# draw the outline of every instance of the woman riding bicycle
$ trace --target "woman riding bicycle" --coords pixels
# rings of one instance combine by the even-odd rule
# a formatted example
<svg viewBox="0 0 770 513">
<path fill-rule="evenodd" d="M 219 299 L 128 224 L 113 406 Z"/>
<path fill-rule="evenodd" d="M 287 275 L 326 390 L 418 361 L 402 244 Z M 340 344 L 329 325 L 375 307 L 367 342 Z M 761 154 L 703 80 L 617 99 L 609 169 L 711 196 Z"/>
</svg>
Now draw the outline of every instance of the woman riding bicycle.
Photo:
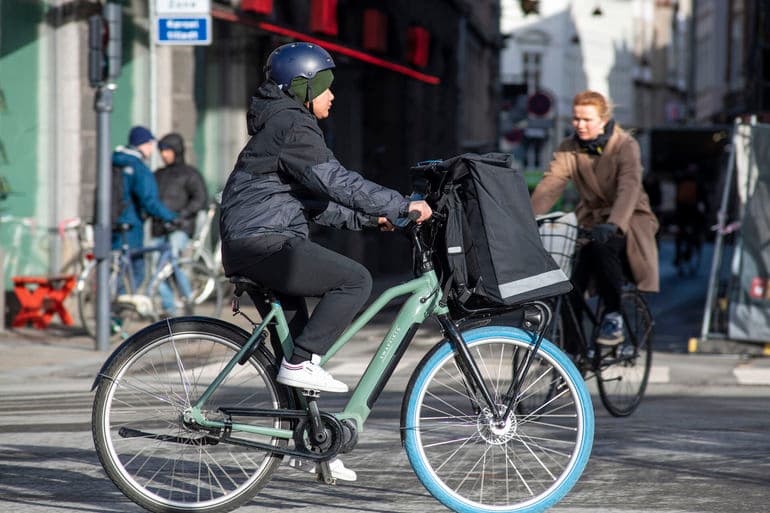
<svg viewBox="0 0 770 513">
<path fill-rule="evenodd" d="M 409 201 L 396 191 L 380 186 L 345 168 L 327 147 L 317 121 L 328 117 L 334 95 L 330 91 L 335 64 L 327 51 L 315 44 L 299 42 L 282 45 L 270 54 L 265 67 L 266 79 L 251 99 L 247 122 L 250 138 L 241 153 L 223 191 L 220 226 L 224 269 L 228 276 L 241 275 L 263 284 L 277 294 L 286 313 L 295 349 L 281 364 L 277 380 L 285 385 L 331 392 L 347 392 L 347 385 L 335 379 L 317 363 L 367 300 L 371 290 L 371 276 L 364 266 L 309 240 L 310 222 L 353 230 L 369 226 L 392 229 L 391 222 L 413 211 L 419 211 L 418 223 L 429 218 L 432 211 L 425 201 Z M 310 317 L 305 300 L 309 296 L 321 299 Z"/>
<path fill-rule="evenodd" d="M 641 291 L 654 292 L 659 291 L 658 254 L 655 236 L 659 223 L 651 209 L 648 197 L 643 188 L 639 145 L 631 135 L 618 126 L 612 118 L 611 108 L 604 96 L 595 91 L 582 91 L 573 98 L 573 119 L 574 135 L 562 141 L 541 181 L 533 192 L 531 199 L 534 213 L 538 215 L 547 213 L 561 195 L 568 182 L 572 179 L 580 197 L 576 212 L 579 224 L 591 232 L 591 241 L 583 246 L 573 274 L 573 283 L 577 293 L 585 293 L 592 277 L 605 308 L 597 343 L 614 346 L 623 342 L 623 320 L 620 311 L 620 297 L 625 278 L 625 267 L 629 268 L 632 278 Z"/>
</svg>

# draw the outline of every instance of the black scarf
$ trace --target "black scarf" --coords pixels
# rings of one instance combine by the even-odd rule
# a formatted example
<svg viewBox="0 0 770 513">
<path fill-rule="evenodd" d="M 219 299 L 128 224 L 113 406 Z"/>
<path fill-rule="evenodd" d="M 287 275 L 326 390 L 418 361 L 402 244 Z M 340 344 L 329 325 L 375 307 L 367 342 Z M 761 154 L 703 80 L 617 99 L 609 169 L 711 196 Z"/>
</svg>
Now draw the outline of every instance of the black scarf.
<svg viewBox="0 0 770 513">
<path fill-rule="evenodd" d="M 575 134 L 574 136 L 582 151 L 592 155 L 601 155 L 603 152 L 613 132 L 615 123 L 614 119 L 610 119 L 606 124 L 604 128 L 604 132 L 594 139 L 586 141 L 581 139 Z"/>
</svg>

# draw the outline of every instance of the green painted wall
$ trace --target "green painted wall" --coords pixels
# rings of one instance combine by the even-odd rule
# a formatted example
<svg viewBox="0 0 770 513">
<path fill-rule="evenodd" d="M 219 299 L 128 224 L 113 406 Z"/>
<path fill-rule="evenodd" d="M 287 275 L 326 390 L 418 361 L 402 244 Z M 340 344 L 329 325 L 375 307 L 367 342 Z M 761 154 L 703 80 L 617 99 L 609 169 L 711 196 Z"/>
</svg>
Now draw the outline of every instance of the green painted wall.
<svg viewBox="0 0 770 513">
<path fill-rule="evenodd" d="M 37 217 L 36 193 L 39 185 L 37 150 L 39 134 L 38 90 L 39 46 L 38 31 L 46 13 L 43 2 L 28 0 L 0 0 L 0 173 L 8 182 L 13 193 L 4 200 L 0 200 L 0 216 Z M 6 219 L 0 225 L 0 243 L 5 253 L 6 284 L 12 274 L 27 274 L 44 272 L 46 253 L 38 247 L 45 243 L 45 230 L 31 228 Z"/>
</svg>

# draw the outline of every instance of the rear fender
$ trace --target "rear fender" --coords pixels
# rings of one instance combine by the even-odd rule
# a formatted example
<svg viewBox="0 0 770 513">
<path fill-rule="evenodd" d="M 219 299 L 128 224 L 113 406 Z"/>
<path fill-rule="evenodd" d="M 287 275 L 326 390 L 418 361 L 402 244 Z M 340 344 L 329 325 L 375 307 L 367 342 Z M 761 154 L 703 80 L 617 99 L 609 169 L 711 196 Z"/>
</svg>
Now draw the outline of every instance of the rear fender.
<svg viewBox="0 0 770 513">
<path fill-rule="evenodd" d="M 90 390 L 93 391 L 98 387 L 103 377 L 106 377 L 106 371 L 117 356 L 119 354 L 128 347 L 136 343 L 137 340 L 141 340 L 145 333 L 156 330 L 161 326 L 168 326 L 170 332 L 173 325 L 181 322 L 190 321 L 205 322 L 209 324 L 214 324 L 222 326 L 240 333 L 247 339 L 251 336 L 247 331 L 231 323 L 215 318 L 196 316 L 189 316 L 176 318 L 161 320 L 144 328 L 123 341 L 108 357 L 101 367 L 96 376 Z M 275 358 L 269 351 L 264 343 L 259 346 L 260 348 L 270 361 L 275 362 Z"/>
</svg>

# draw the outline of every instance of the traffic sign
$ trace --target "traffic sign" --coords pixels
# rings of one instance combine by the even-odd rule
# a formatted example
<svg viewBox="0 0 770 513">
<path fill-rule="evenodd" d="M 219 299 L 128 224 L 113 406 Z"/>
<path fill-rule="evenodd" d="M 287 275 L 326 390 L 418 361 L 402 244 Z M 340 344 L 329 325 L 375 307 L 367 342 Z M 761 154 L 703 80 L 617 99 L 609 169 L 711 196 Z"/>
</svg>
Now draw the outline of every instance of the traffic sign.
<svg viewBox="0 0 770 513">
<path fill-rule="evenodd" d="M 210 0 L 157 0 L 156 7 L 156 12 L 162 15 L 173 14 L 210 14 L 211 9 Z"/>
<path fill-rule="evenodd" d="M 194 45 L 209 45 L 211 42 L 211 15 L 184 15 L 186 16 L 173 17 L 159 16 L 157 19 L 157 44 Z"/>
</svg>

